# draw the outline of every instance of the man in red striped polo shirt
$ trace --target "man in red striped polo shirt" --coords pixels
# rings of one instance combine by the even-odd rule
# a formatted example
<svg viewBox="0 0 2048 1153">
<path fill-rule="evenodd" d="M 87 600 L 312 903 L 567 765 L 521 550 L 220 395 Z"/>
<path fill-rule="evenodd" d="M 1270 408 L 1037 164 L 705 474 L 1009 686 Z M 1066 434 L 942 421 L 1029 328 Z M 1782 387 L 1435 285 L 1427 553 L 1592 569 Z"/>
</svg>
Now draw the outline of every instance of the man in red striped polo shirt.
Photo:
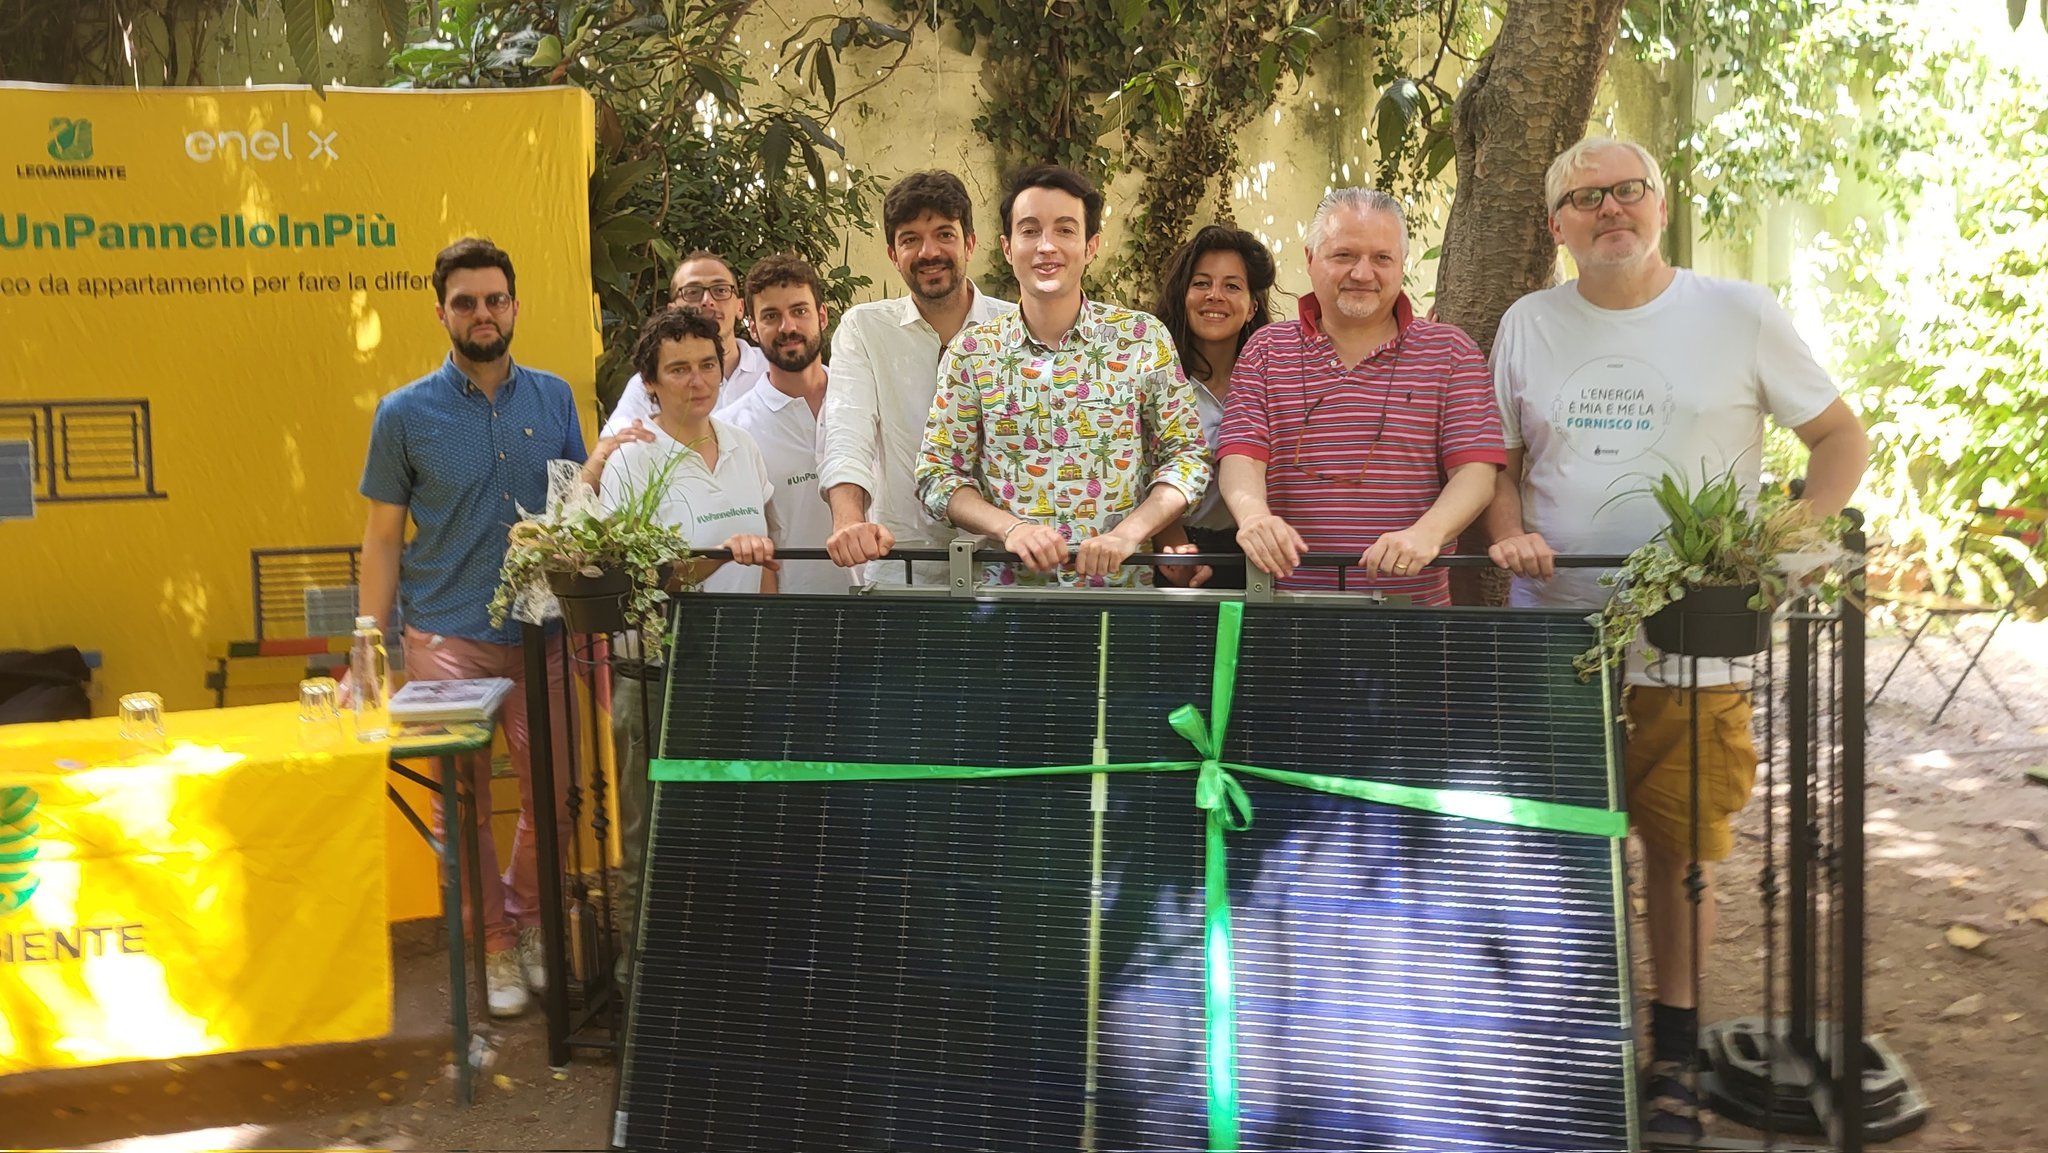
<svg viewBox="0 0 2048 1153">
<path fill-rule="evenodd" d="M 1347 579 L 1346 588 L 1409 597 L 1417 604 L 1449 605 L 1447 573 L 1427 567 L 1486 507 L 1506 455 L 1486 361 L 1472 340 L 1457 328 L 1418 317 L 1402 286 L 1409 241 L 1401 205 L 1385 193 L 1352 187 L 1331 193 L 1318 208 L 1306 236 L 1307 270 L 1314 292 L 1300 301 L 1298 322 L 1268 324 L 1246 343 L 1232 375 L 1218 452 L 1222 490 L 1248 559 L 1289 591 L 1336 589 L 1335 568 L 1300 568 L 1304 552 L 1358 552 L 1365 577 Z"/>
</svg>

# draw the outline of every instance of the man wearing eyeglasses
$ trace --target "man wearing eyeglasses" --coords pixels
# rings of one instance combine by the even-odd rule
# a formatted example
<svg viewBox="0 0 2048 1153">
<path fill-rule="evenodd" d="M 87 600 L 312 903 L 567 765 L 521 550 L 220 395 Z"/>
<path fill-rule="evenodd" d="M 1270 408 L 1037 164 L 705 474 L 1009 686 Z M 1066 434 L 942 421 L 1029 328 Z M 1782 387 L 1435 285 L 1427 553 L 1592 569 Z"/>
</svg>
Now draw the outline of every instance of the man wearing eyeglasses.
<svg viewBox="0 0 2048 1153">
<path fill-rule="evenodd" d="M 621 439 L 652 439 L 643 429 L 602 440 L 587 458 L 569 384 L 555 375 L 514 363 L 510 355 L 519 310 L 512 258 L 487 240 L 465 238 L 437 256 L 431 282 L 453 350 L 437 371 L 382 398 L 376 410 L 360 492 L 370 502 L 360 560 L 359 605 L 390 636 L 396 606 L 403 607 L 402 653 L 409 679 L 506 677 L 523 686 L 525 669 L 517 623 L 493 628 L 488 615 L 513 522 L 548 501 L 548 462 L 559 458 L 584 463 L 584 478 L 593 484 Z M 492 1016 L 517 1016 L 547 979 L 540 952 L 534 813 L 525 693 L 518 688 L 507 696 L 501 717 L 522 799 L 510 866 L 500 874 L 486 811 L 478 818 L 488 1006 Z M 466 757 L 462 768 L 477 796 L 490 795 L 489 757 Z M 558 763 L 566 763 L 567 722 L 558 716 L 552 724 Z M 561 700 L 562 670 L 558 653 L 550 660 L 551 699 Z"/>
<path fill-rule="evenodd" d="M 716 253 L 700 250 L 689 254 L 679 263 L 672 278 L 670 307 L 695 306 L 718 319 L 724 348 L 724 375 L 714 412 L 721 412 L 737 402 L 766 377 L 770 363 L 759 348 L 736 335 L 738 322 L 745 312 L 745 299 L 732 266 Z M 602 428 L 603 435 L 611 436 L 637 421 L 651 427 L 654 401 L 637 374 L 628 381 L 615 408 Z"/>
<path fill-rule="evenodd" d="M 1733 469 L 1753 492 L 1759 480 L 1766 413 L 1810 446 L 1805 496 L 1815 514 L 1833 515 L 1848 501 L 1867 464 L 1868 446 L 1860 424 L 1768 290 L 1668 266 L 1658 248 L 1667 213 L 1657 162 L 1641 145 L 1589 137 L 1558 156 L 1545 177 L 1549 230 L 1577 265 L 1578 279 L 1522 297 L 1503 316 L 1491 355 L 1509 460 L 1485 519 L 1494 561 L 1514 573 L 1512 605 L 1592 611 L 1609 596 L 1595 570 L 1556 570 L 1556 553 L 1626 554 L 1652 538 L 1666 521 L 1648 489 L 1660 476 L 1675 475 L 1695 485 Z M 1723 661 L 1699 661 L 1692 695 L 1681 687 L 1693 673 L 1631 659 L 1624 698 L 1631 725 L 1623 759 L 1631 824 L 1644 847 L 1646 908 L 1653 965 L 1652 1060 L 1644 1084 L 1651 1134 L 1699 1138 L 1696 1091 L 1685 1082 L 1696 1050 L 1698 965 L 1715 930 L 1716 899 L 1701 888 L 1696 911 L 1686 889 L 1696 838 L 1701 883 L 1711 883 L 1709 865 L 1732 852 L 1731 816 L 1747 802 L 1756 766 L 1748 701 L 1746 671 Z"/>
<path fill-rule="evenodd" d="M 1301 566 L 1305 552 L 1351 552 L 1366 573 L 1346 579 L 1344 587 L 1435 605 L 1450 604 L 1446 572 L 1428 567 L 1486 507 L 1505 457 L 1485 363 L 1475 344 L 1459 329 L 1418 317 L 1402 286 L 1409 241 L 1400 204 L 1383 192 L 1348 187 L 1331 193 L 1318 208 L 1306 235 L 1307 269 L 1314 293 L 1302 299 L 1297 322 L 1268 324 L 1248 340 L 1233 372 L 1217 451 L 1225 502 L 1234 516 L 1247 558 L 1288 591 L 1337 589 L 1339 569 Z"/>
</svg>

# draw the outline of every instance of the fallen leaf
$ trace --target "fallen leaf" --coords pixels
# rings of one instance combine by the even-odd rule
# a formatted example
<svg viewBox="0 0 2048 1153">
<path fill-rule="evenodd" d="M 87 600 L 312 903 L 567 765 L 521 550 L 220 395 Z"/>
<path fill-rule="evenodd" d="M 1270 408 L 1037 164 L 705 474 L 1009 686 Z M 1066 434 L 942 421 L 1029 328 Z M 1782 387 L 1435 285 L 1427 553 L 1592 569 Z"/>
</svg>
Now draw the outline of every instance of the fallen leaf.
<svg viewBox="0 0 2048 1153">
<path fill-rule="evenodd" d="M 390 1075 L 394 1080 L 401 1081 L 409 1080 L 409 1072 L 403 1069 L 393 1071 Z"/>
<path fill-rule="evenodd" d="M 2048 924 L 2048 896 L 2034 902 L 2027 910 L 2027 915 L 2038 921 Z"/>
<path fill-rule="evenodd" d="M 552 1078 L 557 1081 L 564 1081 L 568 1080 L 568 1073 L 558 1071 L 552 1073 Z"/>
<path fill-rule="evenodd" d="M 389 1092 L 379 1092 L 377 1096 L 380 1101 L 387 1104 L 395 1100 L 395 1096 Z"/>
<path fill-rule="evenodd" d="M 1940 1011 L 1938 1015 L 1939 1019 L 1950 1020 L 1972 1016 L 1981 1011 L 1984 1006 L 1986 999 L 1984 994 L 1979 993 L 1966 996 L 1955 1001 Z"/>
<path fill-rule="evenodd" d="M 1966 1121 L 1955 1121 L 1949 1123 L 1949 1128 L 1956 1133 L 1962 1134 L 1971 1133 L 1974 1129 L 1974 1125 Z"/>
<path fill-rule="evenodd" d="M 111 1087 L 113 1092 L 120 1095 L 126 1095 L 131 1091 L 129 1086 L 123 1085 L 116 1085 Z"/>
<path fill-rule="evenodd" d="M 179 1083 L 174 1081 L 165 1084 L 162 1091 L 167 1095 L 175 1096 L 183 1092 L 183 1086 Z"/>
<path fill-rule="evenodd" d="M 2014 924 L 2024 923 L 2029 917 L 2028 910 L 2018 906 L 2012 906 L 2005 911 L 2004 918 L 2007 923 Z"/>
<path fill-rule="evenodd" d="M 283 1063 L 275 1060 L 265 1060 L 261 1062 L 263 1068 L 274 1071 L 283 1070 L 285 1067 Z"/>
<path fill-rule="evenodd" d="M 1975 951 L 1988 940 L 1988 936 L 1980 930 L 1961 924 L 1951 924 L 1944 934 L 1945 940 L 1952 946 L 1967 951 Z"/>
<path fill-rule="evenodd" d="M 2001 1020 L 2006 1023 L 2013 1023 L 2023 1018 L 2025 1014 L 2022 1012 L 2014 1012 L 2001 1015 Z"/>
<path fill-rule="evenodd" d="M 288 1080 L 280 1087 L 285 1091 L 290 1092 L 301 1088 L 301 1083 L 296 1080 Z"/>
<path fill-rule="evenodd" d="M 515 1087 L 512 1079 L 507 1075 L 501 1073 L 493 1075 L 493 1083 L 499 1089 L 508 1091 Z"/>
</svg>

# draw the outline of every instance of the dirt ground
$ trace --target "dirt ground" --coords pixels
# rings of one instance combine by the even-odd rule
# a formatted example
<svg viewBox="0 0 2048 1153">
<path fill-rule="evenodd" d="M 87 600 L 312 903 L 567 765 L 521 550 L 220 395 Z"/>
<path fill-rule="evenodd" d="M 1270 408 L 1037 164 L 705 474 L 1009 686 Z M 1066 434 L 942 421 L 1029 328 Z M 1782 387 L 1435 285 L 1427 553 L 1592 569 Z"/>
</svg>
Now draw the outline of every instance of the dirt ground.
<svg viewBox="0 0 2048 1153">
<path fill-rule="evenodd" d="M 2015 717 L 1974 677 L 1938 727 L 1928 720 L 1942 693 L 1921 661 L 1910 659 L 1870 718 L 1868 807 L 1869 1027 L 1902 1055 L 1933 1109 L 1928 1124 L 1883 1149 L 2012 1151 L 2048 1149 L 2048 1122 L 2040 1108 L 2048 1078 L 2048 830 L 2048 787 L 2028 782 L 2025 770 L 2048 762 L 2048 626 L 2008 625 L 1985 658 Z M 176 1062 L 155 1062 L 0 1079 L 0 1143 L 16 1148 L 192 1151 L 206 1149 L 592 1150 L 604 1148 L 613 1106 L 613 1066 L 584 1055 L 560 1072 L 548 1069 L 539 1014 L 495 1029 L 496 1061 L 480 1080 L 476 1107 L 457 1110 L 447 1078 L 446 967 L 434 925 L 403 926 L 395 943 L 397 992 L 394 1036 L 372 1044 Z M 1722 927 L 1702 1017 L 1709 1022 L 1761 1012 L 1762 928 L 1756 887 L 1762 858 L 1762 805 L 1752 805 L 1739 822 L 1737 855 L 1722 875 Z M 1873 688 L 1901 648 L 1898 638 L 1873 638 L 1868 664 Z M 1961 660 L 1939 645 L 1933 652 L 1952 678 Z M 1715 1133 L 1748 1136 L 1724 1121 Z"/>
</svg>

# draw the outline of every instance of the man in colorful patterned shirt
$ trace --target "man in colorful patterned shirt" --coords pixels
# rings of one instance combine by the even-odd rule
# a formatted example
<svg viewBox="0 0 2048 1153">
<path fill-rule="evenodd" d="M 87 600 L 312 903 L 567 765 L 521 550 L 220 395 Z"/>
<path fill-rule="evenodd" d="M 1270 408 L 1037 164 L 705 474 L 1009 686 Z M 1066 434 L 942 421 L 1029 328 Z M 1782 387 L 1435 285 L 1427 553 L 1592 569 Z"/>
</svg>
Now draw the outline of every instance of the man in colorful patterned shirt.
<svg viewBox="0 0 2048 1153">
<path fill-rule="evenodd" d="M 962 330 L 944 357 L 916 477 L 920 498 L 935 517 L 999 541 L 1022 561 L 1025 572 L 1003 563 L 984 575 L 990 582 L 1102 586 L 1150 583 L 1150 568 L 1124 566 L 1123 562 L 1203 495 L 1210 476 L 1195 400 L 1163 324 L 1148 314 L 1085 299 L 1081 274 L 1099 250 L 1103 197 L 1086 179 L 1066 168 L 1040 165 L 1016 175 L 1001 206 L 1002 246 L 1020 285 L 1020 310 Z"/>
<path fill-rule="evenodd" d="M 1233 372 L 1217 451 L 1223 493 L 1249 560 L 1290 590 L 1335 589 L 1338 569 L 1297 570 L 1306 551 L 1356 553 L 1366 576 L 1345 586 L 1440 606 L 1450 604 L 1445 570 L 1426 567 L 1487 507 L 1505 453 L 1487 365 L 1473 341 L 1457 328 L 1417 317 L 1401 285 L 1409 244 L 1400 203 L 1381 192 L 1348 187 L 1325 198 L 1306 235 L 1307 269 L 1314 293 L 1301 299 L 1298 322 L 1268 324 L 1246 343 Z"/>
</svg>

